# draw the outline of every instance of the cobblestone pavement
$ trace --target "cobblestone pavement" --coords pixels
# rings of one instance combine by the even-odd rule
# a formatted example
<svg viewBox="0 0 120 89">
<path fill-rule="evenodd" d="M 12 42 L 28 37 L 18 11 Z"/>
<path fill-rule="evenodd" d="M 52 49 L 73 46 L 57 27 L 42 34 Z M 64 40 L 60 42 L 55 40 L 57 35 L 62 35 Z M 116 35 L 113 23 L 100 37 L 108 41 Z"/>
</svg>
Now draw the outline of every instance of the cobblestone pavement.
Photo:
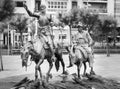
<svg viewBox="0 0 120 89">
<path fill-rule="evenodd" d="M 19 81 L 25 77 L 29 77 L 29 79 L 34 79 L 34 67 L 35 65 L 33 61 L 32 64 L 32 65 L 27 68 L 27 72 L 25 69 L 26 68 L 22 68 L 21 63 L 21 61 L 20 56 L 3 56 L 2 59 L 3 59 L 3 63 L 4 71 L 1 71 L 0 74 L 0 86 L 3 86 L 2 87 L 2 88 L 0 87 L 0 88 L 1 89 L 6 89 L 8 88 L 3 88 L 7 83 L 8 87 L 12 86 L 13 83 L 14 85 L 14 83 Z M 97 75 L 102 75 L 100 76 L 104 77 L 117 80 L 118 81 L 120 81 L 120 64 L 119 66 L 120 60 L 120 55 L 118 54 L 111 54 L 110 57 L 107 57 L 106 54 L 95 54 L 95 58 L 94 61 L 95 61 L 94 65 L 94 69 Z M 45 60 L 43 64 L 41 65 L 42 69 L 41 67 L 43 73 L 46 73 L 48 69 L 48 64 L 46 60 Z M 62 73 L 62 67 L 60 67 L 60 69 L 57 73 L 54 66 L 51 72 L 52 74 L 56 76 Z M 76 67 L 77 66 L 73 66 L 73 67 L 68 69 L 68 68 L 65 69 L 71 74 L 77 72 Z M 64 55 L 63 57 L 65 62 L 65 65 L 68 66 L 69 62 L 68 59 L 68 55 Z M 82 69 L 81 74 L 83 71 L 83 66 Z M 89 67 L 88 70 L 86 71 L 89 71 Z"/>
</svg>

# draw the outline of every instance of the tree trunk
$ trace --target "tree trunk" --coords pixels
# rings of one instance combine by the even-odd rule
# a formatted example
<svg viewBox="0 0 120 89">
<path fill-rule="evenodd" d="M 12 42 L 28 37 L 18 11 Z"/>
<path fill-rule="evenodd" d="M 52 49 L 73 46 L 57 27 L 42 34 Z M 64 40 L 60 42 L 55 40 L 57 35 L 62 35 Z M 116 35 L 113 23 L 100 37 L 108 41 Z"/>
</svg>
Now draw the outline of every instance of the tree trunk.
<svg viewBox="0 0 120 89">
<path fill-rule="evenodd" d="M 116 47 L 116 37 L 114 32 L 114 36 L 113 41 L 114 41 L 113 46 Z"/>
<path fill-rule="evenodd" d="M 3 66 L 2 55 L 1 50 L 2 52 L 2 48 L 0 46 L 0 71 L 3 71 Z"/>
<path fill-rule="evenodd" d="M 108 40 L 107 33 L 106 35 L 106 40 L 107 44 L 106 47 L 107 57 L 111 56 L 110 55 L 110 52 Z"/>
</svg>

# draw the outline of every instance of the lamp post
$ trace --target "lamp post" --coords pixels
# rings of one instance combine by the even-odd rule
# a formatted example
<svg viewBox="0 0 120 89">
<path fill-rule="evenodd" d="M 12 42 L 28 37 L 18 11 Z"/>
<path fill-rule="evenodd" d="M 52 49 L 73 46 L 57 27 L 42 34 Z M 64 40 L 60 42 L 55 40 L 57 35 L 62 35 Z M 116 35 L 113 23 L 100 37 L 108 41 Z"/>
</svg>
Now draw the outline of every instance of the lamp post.
<svg viewBox="0 0 120 89">
<path fill-rule="evenodd" d="M 9 23 L 8 26 L 8 56 L 9 54 L 10 48 L 9 45 L 10 47 L 9 40 L 9 33 L 10 29 L 9 28 Z"/>
<path fill-rule="evenodd" d="M 0 71 L 3 71 L 3 65 L 2 56 L 2 52 L 1 54 L 2 50 L 2 46 L 0 46 Z M 0 45 L 1 43 L 1 42 L 4 40 L 0 40 Z"/>
</svg>

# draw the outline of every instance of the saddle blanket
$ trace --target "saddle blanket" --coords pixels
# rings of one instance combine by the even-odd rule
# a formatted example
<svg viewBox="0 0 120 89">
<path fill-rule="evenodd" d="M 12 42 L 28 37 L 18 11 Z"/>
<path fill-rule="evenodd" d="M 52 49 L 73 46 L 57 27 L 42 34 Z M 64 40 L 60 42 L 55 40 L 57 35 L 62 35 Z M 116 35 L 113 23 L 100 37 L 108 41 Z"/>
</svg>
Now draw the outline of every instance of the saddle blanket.
<svg viewBox="0 0 120 89">
<path fill-rule="evenodd" d="M 79 49 L 82 53 L 84 57 L 84 58 L 88 58 L 90 54 L 91 50 L 91 48 L 89 47 L 77 46 L 76 45 L 75 49 Z"/>
</svg>

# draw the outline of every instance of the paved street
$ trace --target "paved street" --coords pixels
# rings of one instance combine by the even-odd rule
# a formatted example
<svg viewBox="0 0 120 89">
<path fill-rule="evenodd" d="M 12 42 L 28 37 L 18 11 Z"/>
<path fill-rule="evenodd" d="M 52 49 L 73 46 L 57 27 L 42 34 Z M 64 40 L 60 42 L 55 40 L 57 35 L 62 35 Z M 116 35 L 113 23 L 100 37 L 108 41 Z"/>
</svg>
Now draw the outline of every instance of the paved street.
<svg viewBox="0 0 120 89">
<path fill-rule="evenodd" d="M 27 71 L 26 72 L 25 68 L 22 68 L 21 63 L 21 61 L 20 56 L 3 56 L 4 71 L 1 71 L 0 74 L 0 82 L 17 82 L 21 80 L 23 78 L 27 76 L 31 79 L 34 79 L 34 68 L 35 64 L 33 62 L 32 65 L 28 67 Z M 119 66 L 120 60 L 120 55 L 118 54 L 111 54 L 110 58 L 105 55 L 101 54 L 95 54 L 95 60 L 94 67 L 96 74 L 100 75 L 104 77 L 114 79 L 120 81 L 120 64 Z M 46 60 L 45 60 L 41 67 L 43 73 L 46 73 L 48 68 L 48 64 Z M 55 68 L 54 66 L 51 72 L 54 75 L 58 75 L 62 73 L 62 66 L 59 71 L 60 72 L 56 72 Z M 68 69 L 68 68 L 65 69 L 71 74 L 76 72 L 76 66 L 72 66 L 74 67 Z M 66 66 L 69 64 L 68 57 L 68 55 L 65 55 L 63 56 Z M 83 67 L 81 72 L 82 73 L 83 71 Z M 89 70 L 90 69 L 86 70 L 89 71 Z"/>
</svg>

